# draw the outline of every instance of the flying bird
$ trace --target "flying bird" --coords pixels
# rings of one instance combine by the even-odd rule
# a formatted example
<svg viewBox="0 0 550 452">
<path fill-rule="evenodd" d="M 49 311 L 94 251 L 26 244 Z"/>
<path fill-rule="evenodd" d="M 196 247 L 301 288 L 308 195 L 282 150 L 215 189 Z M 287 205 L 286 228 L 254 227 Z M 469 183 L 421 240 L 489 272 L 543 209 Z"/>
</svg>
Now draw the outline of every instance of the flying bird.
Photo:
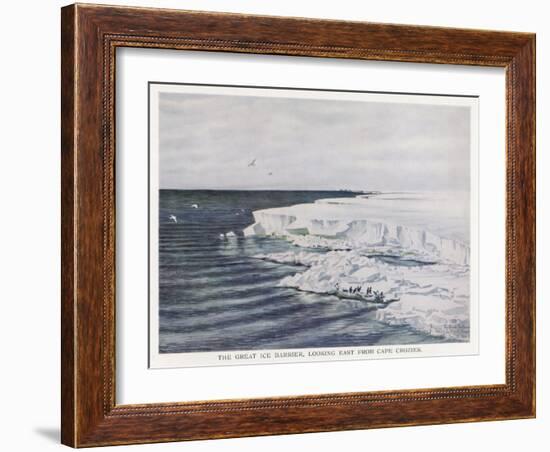
<svg viewBox="0 0 550 452">
<path fill-rule="evenodd" d="M 248 167 L 254 167 L 256 164 L 256 158 L 254 158 L 248 165 Z"/>
<path fill-rule="evenodd" d="M 199 208 L 199 205 L 197 204 L 192 204 L 191 207 L 197 209 Z"/>
<path fill-rule="evenodd" d="M 177 217 L 176 216 L 172 214 L 172 215 L 169 216 L 169 220 L 173 221 L 174 223 L 178 223 Z"/>
<path fill-rule="evenodd" d="M 268 175 L 271 176 L 274 174 L 271 172 L 269 172 Z"/>
</svg>

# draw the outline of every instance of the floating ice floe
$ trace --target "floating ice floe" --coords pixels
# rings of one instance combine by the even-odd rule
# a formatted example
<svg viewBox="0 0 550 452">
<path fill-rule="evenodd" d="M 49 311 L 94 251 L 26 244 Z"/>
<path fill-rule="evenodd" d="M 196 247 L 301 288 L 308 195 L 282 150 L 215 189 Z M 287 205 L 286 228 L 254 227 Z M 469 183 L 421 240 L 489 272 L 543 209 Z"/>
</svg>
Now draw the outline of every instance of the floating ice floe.
<svg viewBox="0 0 550 452">
<path fill-rule="evenodd" d="M 325 253 L 310 252 L 301 250 L 296 252 L 266 254 L 256 255 L 256 258 L 287 264 L 305 266 L 306 270 L 284 278 L 278 284 L 282 287 L 290 287 L 302 291 L 339 296 L 339 298 L 352 298 L 369 300 L 365 293 L 368 288 L 373 293 L 383 294 L 383 298 L 375 301 L 384 307 L 375 313 L 379 321 L 394 325 L 408 325 L 422 332 L 451 339 L 466 340 L 469 335 L 469 270 L 467 266 L 452 264 L 439 264 L 410 267 L 386 264 L 377 259 L 363 256 L 356 251 L 333 251 Z M 359 287 L 364 297 L 351 297 L 343 295 L 342 290 L 351 291 Z"/>
<path fill-rule="evenodd" d="M 238 236 L 232 231 L 230 231 L 226 233 L 221 233 L 219 234 L 219 238 L 223 240 L 232 239 L 236 238 Z"/>
</svg>

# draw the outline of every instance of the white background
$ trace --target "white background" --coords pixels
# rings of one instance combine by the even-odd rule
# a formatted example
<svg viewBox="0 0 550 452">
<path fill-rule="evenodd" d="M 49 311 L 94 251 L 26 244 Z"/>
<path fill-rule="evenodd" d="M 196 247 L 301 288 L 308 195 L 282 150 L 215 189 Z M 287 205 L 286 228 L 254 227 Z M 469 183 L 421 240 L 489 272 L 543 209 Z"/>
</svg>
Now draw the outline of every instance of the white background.
<svg viewBox="0 0 550 452">
<path fill-rule="evenodd" d="M 1 334 L 4 347 L 0 390 L 2 437 L 2 449 L 12 451 L 39 451 L 59 449 L 59 295 L 60 291 L 59 242 L 59 10 L 61 1 L 10 2 L 3 6 L 2 47 L 2 125 L 3 162 L 0 180 L 4 215 L 1 224 L 2 301 L 3 305 Z M 457 2 L 419 1 L 358 2 L 351 0 L 306 2 L 280 0 L 276 2 L 215 0 L 187 1 L 117 1 L 126 4 L 267 14 L 526 31 L 537 32 L 538 128 L 538 173 L 544 175 L 549 153 L 541 152 L 548 145 L 549 131 L 541 126 L 548 122 L 550 66 L 547 59 L 550 49 L 550 31 L 545 30 L 549 15 L 542 1 L 465 1 Z M 174 444 L 119 447 L 115 450 L 263 451 L 296 450 L 363 450 L 367 448 L 415 451 L 461 451 L 486 447 L 500 451 L 545 450 L 542 441 L 550 426 L 549 399 L 545 384 L 548 359 L 541 351 L 548 347 L 548 336 L 543 329 L 549 310 L 544 304 L 545 278 L 541 277 L 538 284 L 538 416 L 536 420 L 513 421 L 285 436 Z M 550 190 L 549 179 L 540 177 L 538 184 L 538 275 L 544 275 L 547 270 L 544 256 L 549 244 L 543 232 L 550 227 L 548 214 L 542 209 Z"/>
</svg>

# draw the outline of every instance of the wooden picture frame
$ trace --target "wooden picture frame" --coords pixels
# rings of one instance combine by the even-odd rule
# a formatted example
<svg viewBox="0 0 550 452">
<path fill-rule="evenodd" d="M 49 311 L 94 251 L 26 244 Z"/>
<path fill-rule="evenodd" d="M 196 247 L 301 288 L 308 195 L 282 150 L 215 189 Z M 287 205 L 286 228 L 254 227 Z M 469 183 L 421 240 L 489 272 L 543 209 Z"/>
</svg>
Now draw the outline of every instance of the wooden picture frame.
<svg viewBox="0 0 550 452">
<path fill-rule="evenodd" d="M 274 17 L 74 4 L 62 9 L 62 365 L 62 443 L 77 447 L 265 435 L 524 418 L 535 417 L 535 34 Z M 506 69 L 506 384 L 499 385 L 333 394 L 311 396 L 134 405 L 115 404 L 115 110 L 114 99 L 116 48 L 128 47 L 246 53 L 501 67 Z"/>
</svg>

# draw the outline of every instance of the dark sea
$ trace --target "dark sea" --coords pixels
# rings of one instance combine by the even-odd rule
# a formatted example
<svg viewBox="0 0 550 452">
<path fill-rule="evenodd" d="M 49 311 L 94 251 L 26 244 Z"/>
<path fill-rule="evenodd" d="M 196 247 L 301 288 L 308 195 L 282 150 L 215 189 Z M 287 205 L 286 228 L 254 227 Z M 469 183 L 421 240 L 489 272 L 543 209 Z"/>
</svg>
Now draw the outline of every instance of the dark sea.
<svg viewBox="0 0 550 452">
<path fill-rule="evenodd" d="M 254 222 L 252 212 L 256 210 L 312 202 L 318 199 L 356 196 L 357 193 L 337 191 L 253 191 L 161 190 L 159 216 L 159 331 L 159 353 L 168 353 L 309 348 L 434 343 L 445 341 L 416 331 L 406 326 L 390 326 L 375 320 L 376 307 L 357 300 L 343 300 L 332 295 L 314 294 L 276 286 L 283 277 L 303 271 L 304 267 L 276 263 L 254 258 L 254 255 L 288 251 L 293 245 L 284 239 L 271 237 L 244 237 L 242 231 Z M 220 234 L 233 232 L 237 237 L 220 238 Z M 170 214 L 177 217 L 177 224 L 170 220 Z"/>
</svg>

